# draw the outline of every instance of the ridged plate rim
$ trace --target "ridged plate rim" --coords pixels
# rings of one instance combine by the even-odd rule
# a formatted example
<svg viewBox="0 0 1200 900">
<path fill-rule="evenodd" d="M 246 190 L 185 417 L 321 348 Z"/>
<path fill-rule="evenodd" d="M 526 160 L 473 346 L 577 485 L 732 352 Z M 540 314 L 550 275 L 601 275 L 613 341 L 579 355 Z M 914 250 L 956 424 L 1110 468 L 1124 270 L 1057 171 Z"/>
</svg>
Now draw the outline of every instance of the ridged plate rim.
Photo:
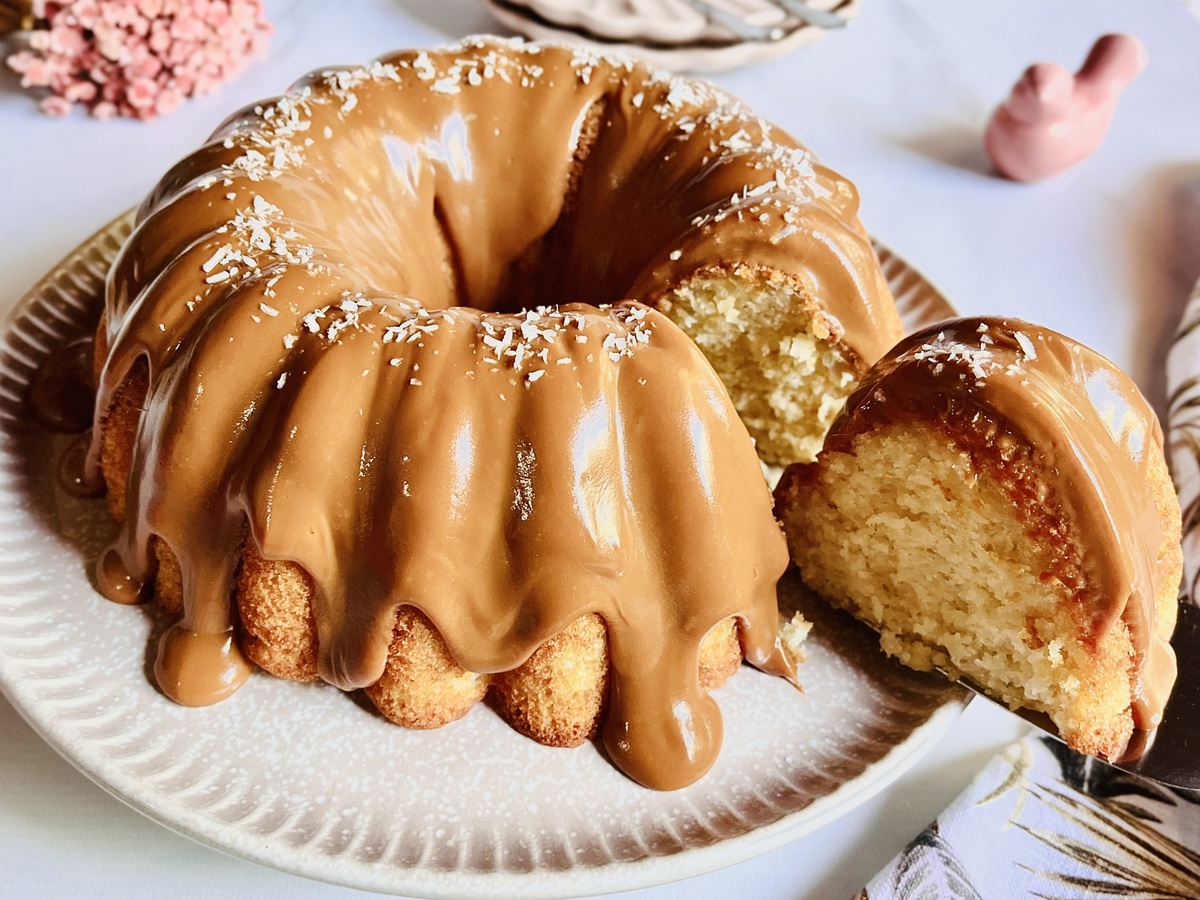
<svg viewBox="0 0 1200 900">
<path fill-rule="evenodd" d="M 515 857 L 519 872 L 447 867 L 426 826 L 422 855 L 413 861 L 400 836 L 382 835 L 386 845 L 372 862 L 374 810 L 351 839 L 337 830 L 345 811 L 306 826 L 305 817 L 317 798 L 273 798 L 284 805 L 273 831 L 250 826 L 272 821 L 273 808 L 238 806 L 278 774 L 252 750 L 249 759 L 260 767 L 255 780 L 234 756 L 197 759 L 223 721 L 206 710 L 181 710 L 153 691 L 129 650 L 106 671 L 104 662 L 123 640 L 88 647 L 119 616 L 129 616 L 132 645 L 147 643 L 148 617 L 99 599 L 88 583 L 80 550 L 65 538 L 79 502 L 59 498 L 39 509 L 35 495 L 53 475 L 52 454 L 28 452 L 46 441 L 22 414 L 21 386 L 43 357 L 94 316 L 104 277 L 132 223 L 128 212 L 97 232 L 51 271 L 8 313 L 0 342 L 0 690 L 49 745 L 107 792 L 169 829 L 226 853 L 314 879 L 361 889 L 429 898 L 566 897 L 648 887 L 712 871 L 766 852 L 832 821 L 887 786 L 949 730 L 970 699 L 965 689 L 905 674 L 905 689 L 888 698 L 885 713 L 907 724 L 882 740 L 870 737 L 870 720 L 851 722 L 862 731 L 856 745 L 834 745 L 824 761 L 834 772 L 808 772 L 829 789 L 823 794 L 778 795 L 778 774 L 757 775 L 757 756 L 727 746 L 722 760 L 735 751 L 743 768 L 729 770 L 750 781 L 709 784 L 737 799 L 731 819 L 700 809 L 687 791 L 660 795 L 620 781 L 596 750 L 548 752 L 506 730 L 490 710 L 474 711 L 447 740 L 477 747 L 496 739 L 528 765 L 541 767 L 543 759 L 597 779 L 598 808 L 572 812 L 600 822 L 606 803 L 627 803 L 610 814 L 637 814 L 641 833 L 589 834 L 592 845 L 546 828 L 559 810 L 517 789 L 496 801 L 501 812 L 510 800 L 547 809 L 522 826 L 529 837 L 491 847 L 459 844 L 455 859 Z M 243 689 L 253 707 L 233 707 L 230 716 L 250 718 L 297 703 L 316 703 L 317 714 L 348 718 L 357 753 L 370 744 L 425 747 L 424 738 L 376 722 L 346 699 L 261 676 Z M 899 256 L 876 244 L 884 272 L 908 327 L 956 314 L 944 297 Z M 777 691 L 779 682 L 744 669 L 718 696 L 729 721 L 747 716 L 739 735 L 759 727 L 738 697 Z M 837 689 L 859 690 L 839 673 L 849 666 L 859 682 L 879 677 L 833 655 L 823 664 Z M 375 776 L 356 762 L 334 775 L 334 786 Z M 724 777 L 721 763 L 698 787 Z M 313 834 L 304 840 L 294 837 L 302 825 Z M 867 753 L 881 754 L 873 763 L 860 764 Z M 158 740 L 157 750 L 136 740 Z"/>
</svg>

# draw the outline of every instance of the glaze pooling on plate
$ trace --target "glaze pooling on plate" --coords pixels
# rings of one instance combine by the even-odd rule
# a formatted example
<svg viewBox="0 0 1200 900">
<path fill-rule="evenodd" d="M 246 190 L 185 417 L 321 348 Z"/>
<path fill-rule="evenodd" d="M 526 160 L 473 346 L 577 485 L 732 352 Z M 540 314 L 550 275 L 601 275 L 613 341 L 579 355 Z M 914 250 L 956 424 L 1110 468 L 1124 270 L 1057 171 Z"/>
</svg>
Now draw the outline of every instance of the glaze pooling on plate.
<svg viewBox="0 0 1200 900">
<path fill-rule="evenodd" d="M 172 829 L 227 852 L 294 873 L 354 887 L 429 897 L 566 896 L 638 888 L 694 875 L 762 853 L 847 811 L 893 778 L 949 727 L 965 703 L 965 693 L 936 677 L 920 677 L 884 660 L 860 628 L 807 602 L 792 576 L 782 581 L 781 598 L 816 620 L 802 696 L 785 682 L 744 668 L 715 695 L 727 722 L 726 749 L 709 775 L 680 792 L 649 792 L 613 770 L 594 743 L 569 751 L 543 747 L 511 731 L 489 707 L 478 707 L 462 721 L 433 733 L 397 729 L 332 688 L 257 678 L 228 702 L 205 710 L 177 707 L 157 692 L 147 677 L 146 649 L 165 622 L 110 603 L 96 593 L 85 572 L 112 532 L 101 501 L 76 498 L 59 489 L 53 462 L 68 440 L 27 421 L 21 397 L 42 359 L 93 327 L 99 312 L 95 297 L 130 225 L 126 216 L 90 240 L 35 288 L 15 312 L 0 351 L 0 688 L 55 749 L 114 795 Z M 918 310 L 923 322 L 951 312 L 939 296 L 896 258 L 882 250 L 882 263 L 904 312 Z"/>
</svg>

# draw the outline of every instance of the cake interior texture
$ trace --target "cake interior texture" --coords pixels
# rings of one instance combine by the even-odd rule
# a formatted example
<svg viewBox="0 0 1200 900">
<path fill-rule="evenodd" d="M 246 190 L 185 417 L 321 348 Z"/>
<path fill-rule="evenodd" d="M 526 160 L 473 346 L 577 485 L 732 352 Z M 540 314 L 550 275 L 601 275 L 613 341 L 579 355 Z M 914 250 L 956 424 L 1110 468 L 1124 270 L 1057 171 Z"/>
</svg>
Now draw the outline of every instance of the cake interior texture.
<svg viewBox="0 0 1200 900">
<path fill-rule="evenodd" d="M 811 476 L 798 479 L 796 501 L 789 505 L 785 527 L 790 535 L 805 535 L 789 543 L 793 558 L 811 587 L 879 630 L 883 649 L 915 669 L 940 668 L 953 677 L 965 677 L 1008 705 L 1047 713 L 1066 741 L 1084 752 L 1109 756 L 1121 751 L 1131 733 L 1131 639 L 1125 622 L 1118 622 L 1095 641 L 1082 634 L 1075 595 L 1090 588 L 1049 573 L 1072 565 L 1071 535 L 1024 514 L 1030 495 L 1051 508 L 1055 499 L 1039 492 L 1028 448 L 1008 447 L 1003 471 L 934 424 L 909 423 L 886 426 L 856 434 L 849 452 L 827 454 Z"/>
<path fill-rule="evenodd" d="M 723 272 L 707 273 L 691 278 L 659 300 L 659 308 L 696 342 L 723 382 L 764 463 L 779 466 L 814 460 L 830 427 L 850 391 L 857 385 L 857 362 L 833 341 L 828 325 L 804 310 L 812 308 L 812 303 L 792 282 L 740 265 Z"/>
</svg>

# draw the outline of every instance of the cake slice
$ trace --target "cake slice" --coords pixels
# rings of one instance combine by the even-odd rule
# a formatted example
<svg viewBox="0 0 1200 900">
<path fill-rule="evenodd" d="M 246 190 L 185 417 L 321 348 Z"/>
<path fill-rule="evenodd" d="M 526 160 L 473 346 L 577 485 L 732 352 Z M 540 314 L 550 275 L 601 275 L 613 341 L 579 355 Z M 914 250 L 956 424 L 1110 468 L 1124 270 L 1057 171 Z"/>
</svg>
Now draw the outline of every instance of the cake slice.
<svg viewBox="0 0 1200 900">
<path fill-rule="evenodd" d="M 967 679 L 1010 707 L 1045 712 L 1071 747 L 1110 759 L 1121 754 L 1133 730 L 1156 726 L 1177 671 L 1171 645 L 1181 571 L 1180 512 L 1163 457 L 1161 430 L 1153 413 L 1129 378 L 1102 356 L 1053 331 L 1019 321 L 988 318 L 955 320 L 925 329 L 903 340 L 871 370 L 836 421 L 816 462 L 788 467 L 776 490 L 776 513 L 784 525 L 793 561 L 809 587 L 879 630 L 883 649 L 915 669 L 941 668 L 953 677 Z"/>
</svg>

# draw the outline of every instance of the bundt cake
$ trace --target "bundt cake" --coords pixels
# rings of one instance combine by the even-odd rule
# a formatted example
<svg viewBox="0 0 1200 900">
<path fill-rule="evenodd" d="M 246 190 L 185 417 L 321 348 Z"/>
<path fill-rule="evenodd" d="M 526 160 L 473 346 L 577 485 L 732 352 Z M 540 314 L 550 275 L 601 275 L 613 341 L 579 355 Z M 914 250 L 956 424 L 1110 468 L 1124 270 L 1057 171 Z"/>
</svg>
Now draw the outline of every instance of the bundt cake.
<svg viewBox="0 0 1200 900">
<path fill-rule="evenodd" d="M 788 137 L 715 88 L 581 50 L 475 38 L 448 50 L 403 52 L 362 67 L 316 71 L 280 97 L 236 114 L 157 185 L 112 271 L 96 347 L 98 395 L 90 471 L 105 482 L 120 535 L 98 563 L 99 584 L 109 597 L 134 599 L 150 588 L 181 620 L 163 639 L 155 672 L 165 693 L 185 704 L 213 703 L 242 683 L 249 660 L 280 676 L 364 688 L 387 717 L 428 728 L 460 716 L 489 689 L 514 726 L 548 744 L 578 744 L 602 723 L 606 749 L 631 777 L 659 789 L 689 784 L 710 767 L 720 742 L 720 717 L 707 693 L 745 658 L 760 668 L 792 677 L 791 659 L 778 640 L 774 585 L 788 561 L 751 440 L 767 463 L 810 458 L 855 380 L 899 336 L 899 320 L 858 216 L 855 190 Z"/>
<path fill-rule="evenodd" d="M 790 466 L 776 489 L 776 511 L 785 528 L 792 558 L 808 586 L 880 630 L 883 649 L 916 669 L 938 668 L 967 679 L 1010 706 L 1046 713 L 1069 745 L 1088 753 L 1116 759 L 1134 730 L 1155 727 L 1176 674 L 1170 638 L 1175 623 L 1181 567 L 1180 510 L 1166 469 L 1158 421 L 1132 382 L 1108 360 L 1060 334 L 1022 321 L 975 317 L 934 325 L 903 340 L 869 372 L 836 421 L 816 463 Z"/>
</svg>

